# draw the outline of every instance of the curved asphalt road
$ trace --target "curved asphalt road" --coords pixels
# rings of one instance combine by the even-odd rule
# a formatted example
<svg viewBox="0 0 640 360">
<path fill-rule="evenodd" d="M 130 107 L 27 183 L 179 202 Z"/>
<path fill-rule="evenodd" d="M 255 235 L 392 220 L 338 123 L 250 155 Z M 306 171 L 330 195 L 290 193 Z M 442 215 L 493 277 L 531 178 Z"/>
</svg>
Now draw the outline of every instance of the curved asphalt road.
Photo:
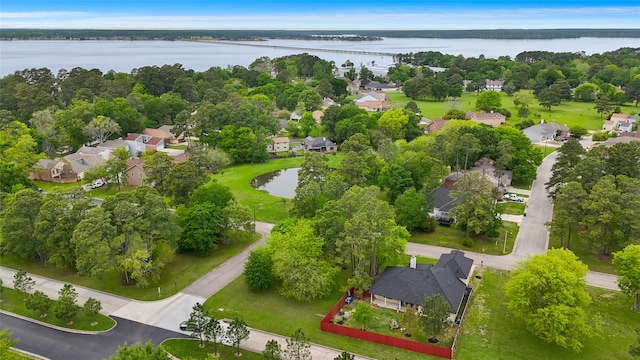
<svg viewBox="0 0 640 360">
<path fill-rule="evenodd" d="M 51 360 L 93 360 L 106 359 L 115 354 L 118 348 L 126 342 L 130 344 L 138 342 L 143 343 L 150 341 L 156 345 L 168 338 L 187 338 L 183 334 L 115 317 L 117 324 L 115 328 L 107 332 L 95 334 L 79 334 L 55 329 L 20 319 L 11 315 L 0 314 L 0 320 L 3 328 L 8 328 L 13 334 L 12 338 L 19 341 L 15 348 L 35 354 L 45 354 Z"/>
</svg>

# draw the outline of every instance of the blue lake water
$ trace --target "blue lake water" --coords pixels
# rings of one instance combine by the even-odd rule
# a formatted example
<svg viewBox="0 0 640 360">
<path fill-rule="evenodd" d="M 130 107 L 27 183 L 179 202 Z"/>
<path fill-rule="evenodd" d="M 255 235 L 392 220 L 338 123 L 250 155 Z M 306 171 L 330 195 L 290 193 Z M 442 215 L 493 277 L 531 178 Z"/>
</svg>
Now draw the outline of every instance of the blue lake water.
<svg viewBox="0 0 640 360">
<path fill-rule="evenodd" d="M 393 57 L 303 50 L 270 48 L 224 44 L 215 44 L 180 41 L 82 41 L 53 40 L 49 41 L 0 41 L 0 77 L 10 74 L 17 70 L 46 67 L 56 73 L 61 69 L 69 70 L 75 67 L 90 69 L 97 68 L 104 72 L 111 70 L 130 73 L 132 69 L 147 66 L 181 63 L 184 68 L 202 72 L 212 67 L 226 67 L 230 65 L 249 66 L 254 60 L 263 56 L 273 58 L 306 52 L 341 65 L 348 59 L 357 65 L 364 65 L 379 73 L 386 73 L 386 68 L 393 64 Z M 592 38 L 537 40 L 450 39 L 386 38 L 380 41 L 355 42 L 347 41 L 280 40 L 268 40 L 256 44 L 332 50 L 348 50 L 395 53 L 404 53 L 424 51 L 439 51 L 446 54 L 461 55 L 467 57 L 483 55 L 491 59 L 506 55 L 513 57 L 523 51 L 540 50 L 558 52 L 576 52 L 583 51 L 587 54 L 600 53 L 624 47 L 640 47 L 640 38 Z"/>
</svg>

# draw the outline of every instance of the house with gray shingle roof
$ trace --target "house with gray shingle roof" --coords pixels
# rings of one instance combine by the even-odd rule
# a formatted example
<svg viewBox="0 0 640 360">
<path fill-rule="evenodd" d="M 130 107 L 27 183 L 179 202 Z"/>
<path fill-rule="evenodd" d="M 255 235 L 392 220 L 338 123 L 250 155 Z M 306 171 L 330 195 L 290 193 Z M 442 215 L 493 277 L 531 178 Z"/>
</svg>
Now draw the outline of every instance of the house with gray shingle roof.
<svg viewBox="0 0 640 360">
<path fill-rule="evenodd" d="M 525 135 L 533 144 L 543 142 L 549 140 L 554 140 L 558 136 L 568 136 L 568 127 L 565 125 L 560 125 L 556 123 L 552 122 L 546 122 L 548 123 L 543 123 L 526 128 L 522 130 Z"/>
<path fill-rule="evenodd" d="M 449 305 L 451 313 L 457 313 L 468 290 L 467 285 L 473 264 L 473 260 L 464 256 L 464 252 L 453 250 L 448 254 L 443 254 L 436 265 L 424 264 L 417 265 L 414 256 L 407 267 L 391 266 L 387 267 L 368 292 L 371 294 L 370 302 L 379 306 L 401 311 L 408 307 L 417 309 L 423 304 L 425 297 L 437 294 L 441 294 Z"/>
<path fill-rule="evenodd" d="M 316 138 L 309 136 L 304 139 L 304 147 L 306 151 L 331 152 L 337 151 L 337 144 L 328 139 L 324 137 L 318 137 Z"/>
</svg>

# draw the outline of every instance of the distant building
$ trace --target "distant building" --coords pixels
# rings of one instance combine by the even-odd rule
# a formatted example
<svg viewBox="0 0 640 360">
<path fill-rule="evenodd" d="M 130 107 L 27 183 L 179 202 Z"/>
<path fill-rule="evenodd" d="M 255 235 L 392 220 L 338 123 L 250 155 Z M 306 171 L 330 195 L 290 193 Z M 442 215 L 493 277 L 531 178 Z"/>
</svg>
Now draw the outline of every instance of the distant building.
<svg viewBox="0 0 640 360">
<path fill-rule="evenodd" d="M 269 140 L 271 140 L 267 145 L 267 150 L 269 153 L 288 152 L 290 149 L 290 139 L 287 137 L 274 137 Z"/>
<path fill-rule="evenodd" d="M 489 125 L 493 127 L 497 127 L 505 124 L 506 120 L 506 116 L 500 113 L 491 111 L 493 112 L 487 113 L 482 113 L 466 112 L 466 120 L 472 120 L 479 123 Z"/>
</svg>

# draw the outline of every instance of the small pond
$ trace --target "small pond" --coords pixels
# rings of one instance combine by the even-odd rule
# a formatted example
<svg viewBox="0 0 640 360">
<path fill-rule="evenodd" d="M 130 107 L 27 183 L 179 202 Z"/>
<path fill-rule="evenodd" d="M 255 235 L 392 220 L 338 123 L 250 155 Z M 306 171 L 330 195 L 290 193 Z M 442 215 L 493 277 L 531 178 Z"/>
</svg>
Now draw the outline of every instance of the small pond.
<svg viewBox="0 0 640 360">
<path fill-rule="evenodd" d="M 298 184 L 298 172 L 299 168 L 290 168 L 266 173 L 255 178 L 251 182 L 251 186 L 259 190 L 265 190 L 270 194 L 274 196 L 291 199 L 295 198 L 295 191 Z"/>
</svg>

